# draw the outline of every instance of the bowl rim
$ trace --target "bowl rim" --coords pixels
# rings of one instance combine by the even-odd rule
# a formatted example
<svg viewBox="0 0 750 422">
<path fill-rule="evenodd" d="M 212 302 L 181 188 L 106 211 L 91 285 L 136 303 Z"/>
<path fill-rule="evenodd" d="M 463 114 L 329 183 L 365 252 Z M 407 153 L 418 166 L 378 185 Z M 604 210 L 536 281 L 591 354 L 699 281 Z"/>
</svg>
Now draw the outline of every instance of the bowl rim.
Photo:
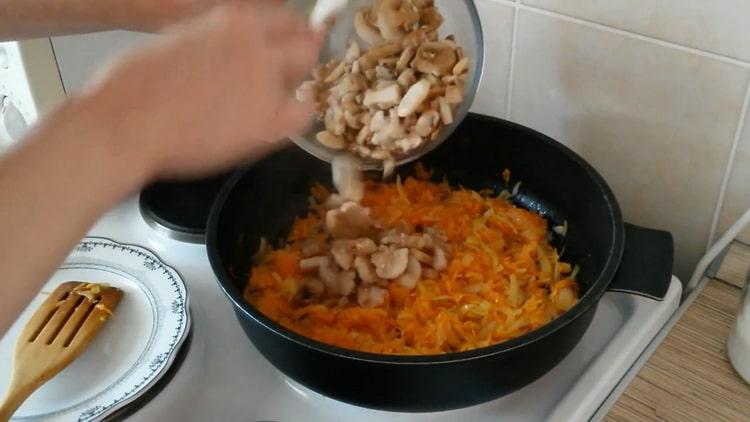
<svg viewBox="0 0 750 422">
<path fill-rule="evenodd" d="M 612 239 L 606 252 L 607 258 L 600 272 L 593 280 L 588 290 L 574 307 L 543 326 L 515 338 L 491 345 L 467 351 L 424 355 L 393 355 L 359 351 L 332 345 L 304 336 L 282 326 L 266 316 L 252 305 L 245 301 L 241 291 L 235 287 L 218 251 L 218 223 L 225 205 L 237 184 L 252 166 L 237 171 L 223 186 L 212 207 L 207 227 L 206 244 L 209 261 L 217 279 L 218 284 L 235 309 L 271 333 L 306 348 L 341 358 L 381 364 L 410 365 L 441 365 L 480 359 L 515 351 L 555 333 L 570 324 L 596 306 L 618 270 L 624 250 L 625 242 L 624 224 L 620 207 L 612 190 L 600 174 L 585 160 L 566 146 L 543 134 L 525 126 L 502 119 L 488 116 L 472 114 L 477 118 L 497 121 L 512 128 L 526 132 L 557 149 L 581 167 L 598 189 L 609 210 L 611 225 Z"/>
<path fill-rule="evenodd" d="M 477 49 L 471 84 L 466 86 L 463 100 L 454 117 L 454 121 L 442 129 L 438 138 L 433 141 L 427 142 L 407 155 L 399 158 L 396 162 L 396 166 L 407 164 L 420 158 L 433 150 L 447 139 L 455 130 L 468 114 L 477 94 L 479 86 L 484 76 L 485 54 L 484 33 L 480 17 L 474 0 L 463 0 L 471 19 L 474 30 L 474 42 Z M 325 162 L 331 162 L 335 156 L 342 152 L 328 148 L 303 136 L 289 136 L 293 142 L 308 153 Z M 382 161 L 360 158 L 362 169 L 366 171 L 383 170 Z"/>
</svg>

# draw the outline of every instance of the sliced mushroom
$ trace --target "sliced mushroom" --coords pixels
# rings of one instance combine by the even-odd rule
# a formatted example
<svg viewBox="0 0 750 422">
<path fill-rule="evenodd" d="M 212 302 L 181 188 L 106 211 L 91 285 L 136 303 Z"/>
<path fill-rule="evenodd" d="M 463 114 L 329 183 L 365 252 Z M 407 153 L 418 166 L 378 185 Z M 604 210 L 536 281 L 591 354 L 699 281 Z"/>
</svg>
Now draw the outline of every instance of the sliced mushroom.
<svg viewBox="0 0 750 422">
<path fill-rule="evenodd" d="M 330 118 L 326 119 L 326 129 L 334 135 L 338 136 L 342 136 L 346 129 L 346 123 L 343 110 L 337 103 L 329 109 L 330 114 Z"/>
<path fill-rule="evenodd" d="M 437 30 L 442 24 L 444 20 L 443 16 L 439 12 L 435 7 L 430 7 L 425 9 L 421 10 L 419 23 L 421 27 L 433 31 Z"/>
<path fill-rule="evenodd" d="M 313 257 L 300 260 L 300 271 L 308 271 L 317 270 L 324 266 L 329 264 L 330 258 L 323 256 L 319 256 L 317 257 Z"/>
<path fill-rule="evenodd" d="M 378 90 L 368 90 L 365 94 L 363 105 L 368 108 L 371 107 L 376 106 L 382 109 L 386 109 L 397 105 L 401 100 L 401 89 L 399 85 L 393 82 L 392 84 Z"/>
<path fill-rule="evenodd" d="M 390 177 L 394 172 L 395 170 L 396 164 L 395 160 L 391 157 L 389 157 L 383 160 L 383 178 L 386 179 Z"/>
<path fill-rule="evenodd" d="M 374 267 L 370 260 L 361 256 L 359 256 L 354 259 L 353 263 L 353 267 L 356 271 L 362 283 L 367 284 L 372 284 L 376 283 L 380 280 L 377 275 Z"/>
<path fill-rule="evenodd" d="M 309 81 L 301 86 L 298 94 L 301 99 L 315 101 L 316 114 L 323 122 L 326 130 L 316 135 L 320 143 L 334 149 L 345 149 L 363 157 L 384 161 L 384 175 L 395 169 L 396 157 L 439 137 L 443 124 L 454 121 L 455 106 L 461 103 L 470 64 L 452 35 L 439 42 L 437 30 L 444 21 L 432 0 L 376 0 L 356 13 L 354 21 L 355 30 L 366 44 L 350 40 L 340 58 L 316 67 L 313 73 L 314 81 Z"/>
<path fill-rule="evenodd" d="M 405 247 L 407 242 L 407 235 L 400 231 L 394 229 L 386 232 L 382 233 L 380 239 L 380 243 L 384 245 L 394 245 L 400 247 Z"/>
<path fill-rule="evenodd" d="M 436 247 L 434 251 L 433 261 L 432 266 L 436 271 L 442 271 L 446 269 L 448 265 L 447 256 L 444 250 L 440 247 Z"/>
<path fill-rule="evenodd" d="M 422 251 L 421 250 L 412 248 L 411 250 L 410 248 L 410 254 L 420 262 L 426 265 L 431 266 L 433 265 L 433 257 Z"/>
<path fill-rule="evenodd" d="M 348 110 L 347 110 L 345 111 L 344 112 L 344 119 L 348 127 L 354 129 L 359 129 L 363 126 L 359 118 L 352 112 Z"/>
<path fill-rule="evenodd" d="M 434 0 L 411 0 L 412 4 L 420 10 L 430 7 L 434 6 Z"/>
<path fill-rule="evenodd" d="M 439 85 L 441 81 L 440 80 L 438 77 L 432 74 L 426 74 L 428 75 L 424 75 L 424 79 L 425 79 L 430 82 L 431 86 L 435 86 Z"/>
<path fill-rule="evenodd" d="M 401 72 L 408 67 L 410 63 L 414 57 L 416 53 L 416 48 L 408 45 L 403 51 L 397 61 L 395 68 L 396 72 Z"/>
<path fill-rule="evenodd" d="M 354 23 L 355 30 L 358 36 L 364 41 L 370 45 L 377 45 L 384 42 L 383 38 L 376 27 L 370 23 L 366 11 L 360 10 L 355 14 Z"/>
<path fill-rule="evenodd" d="M 317 255 L 321 253 L 321 247 L 317 240 L 312 239 L 304 243 L 302 250 L 302 257 L 311 257 Z"/>
<path fill-rule="evenodd" d="M 343 76 L 337 84 L 331 88 L 329 92 L 338 98 L 342 97 L 349 93 L 355 93 L 363 91 L 367 88 L 367 83 L 366 78 L 362 75 L 346 74 L 348 75 Z"/>
<path fill-rule="evenodd" d="M 388 124 L 388 120 L 385 115 L 385 111 L 380 110 L 373 114 L 372 113 L 372 117 L 369 123 L 371 130 L 375 132 L 382 130 Z"/>
<path fill-rule="evenodd" d="M 404 136 L 404 129 L 401 124 L 395 108 L 389 109 L 389 116 L 387 120 L 387 124 L 379 130 L 375 130 L 373 124 L 373 131 L 374 133 L 371 142 L 374 145 L 384 146 Z"/>
<path fill-rule="evenodd" d="M 371 128 L 369 124 L 365 124 L 360 130 L 357 135 L 355 139 L 356 143 L 361 145 L 362 144 L 370 137 L 372 133 Z"/>
<path fill-rule="evenodd" d="M 439 137 L 440 133 L 440 128 L 436 129 L 430 134 L 429 140 L 432 141 L 436 140 Z"/>
<path fill-rule="evenodd" d="M 404 248 L 397 249 L 389 248 L 381 248 L 371 256 L 371 262 L 374 264 L 376 273 L 381 279 L 391 280 L 395 279 L 402 275 L 406 270 L 409 259 L 409 254 L 408 249 Z"/>
<path fill-rule="evenodd" d="M 417 48 L 421 44 L 428 41 L 427 33 L 422 29 L 418 29 L 413 31 L 405 36 L 401 43 L 403 47 L 412 47 Z"/>
<path fill-rule="evenodd" d="M 464 57 L 458 61 L 455 66 L 454 66 L 452 71 L 453 75 L 460 75 L 468 71 L 469 63 L 469 59 L 466 57 Z"/>
<path fill-rule="evenodd" d="M 320 279 L 330 293 L 334 295 L 343 296 L 349 296 L 356 286 L 355 280 L 356 278 L 356 272 L 352 271 L 336 271 L 336 270 L 330 261 L 328 264 L 320 267 L 319 274 Z"/>
<path fill-rule="evenodd" d="M 380 59 L 378 62 L 378 64 L 382 65 L 390 69 L 393 69 L 398 61 L 399 58 L 394 56 L 395 57 L 391 57 Z"/>
<path fill-rule="evenodd" d="M 441 116 L 436 110 L 430 110 L 420 115 L 415 126 L 415 133 L 422 137 L 428 137 L 430 134 L 437 126 L 441 120 Z"/>
<path fill-rule="evenodd" d="M 356 287 L 356 277 L 357 275 L 355 271 L 344 271 L 338 274 L 338 280 L 339 289 L 338 293 L 344 296 L 348 296 L 353 292 Z"/>
<path fill-rule="evenodd" d="M 301 283 L 292 301 L 298 304 L 306 304 L 312 301 L 310 300 L 321 298 L 325 293 L 326 289 L 324 284 L 318 278 L 306 278 Z"/>
<path fill-rule="evenodd" d="M 338 150 L 342 149 L 346 146 L 346 142 L 342 137 L 334 135 L 334 134 L 328 131 L 322 131 L 316 134 L 316 140 L 324 146 L 329 148 Z"/>
<path fill-rule="evenodd" d="M 318 270 L 318 274 L 320 279 L 323 283 L 328 291 L 335 295 L 339 291 L 337 277 L 338 279 L 338 273 L 333 265 L 330 260 L 326 256 L 326 261 L 319 266 Z"/>
<path fill-rule="evenodd" d="M 437 98 L 441 96 L 444 96 L 446 89 L 441 83 L 440 81 L 436 81 L 431 87 L 428 94 L 428 99 L 432 99 Z"/>
<path fill-rule="evenodd" d="M 417 80 L 414 71 L 411 69 L 405 69 L 399 76 L 397 79 L 398 84 L 404 89 L 406 89 L 416 83 Z"/>
<path fill-rule="evenodd" d="M 380 31 L 381 35 L 388 41 L 393 42 L 398 42 L 402 41 L 407 32 L 402 28 L 406 22 L 416 23 L 420 16 L 405 2 L 401 0 L 381 0 L 375 5 L 376 21 L 376 25 Z"/>
<path fill-rule="evenodd" d="M 449 125 L 453 123 L 453 112 L 448 102 L 444 97 L 440 97 L 438 101 L 439 101 L 439 105 L 440 113 L 442 120 L 445 125 Z"/>
<path fill-rule="evenodd" d="M 380 149 L 376 149 L 372 151 L 371 157 L 376 160 L 386 160 L 392 158 L 391 153 L 389 150 Z"/>
<path fill-rule="evenodd" d="M 353 241 L 352 247 L 355 254 L 363 256 L 364 255 L 369 255 L 377 251 L 377 246 L 373 240 L 368 238 L 360 238 Z"/>
<path fill-rule="evenodd" d="M 346 200 L 357 202 L 361 200 L 364 195 L 365 189 L 359 164 L 355 158 L 349 154 L 339 154 L 332 159 L 332 179 L 339 195 Z"/>
<path fill-rule="evenodd" d="M 385 303 L 385 299 L 387 294 L 387 290 L 377 286 L 369 286 L 367 287 L 359 287 L 357 294 L 357 301 L 360 306 L 367 307 L 376 307 L 380 306 Z"/>
<path fill-rule="evenodd" d="M 423 268 L 423 278 L 433 280 L 438 278 L 438 273 L 435 269 L 431 268 Z"/>
<path fill-rule="evenodd" d="M 316 65 L 312 72 L 313 79 L 317 82 L 322 82 L 328 72 L 327 67 L 328 69 L 328 64 L 320 64 Z"/>
<path fill-rule="evenodd" d="M 375 70 L 375 74 L 376 78 L 380 81 L 391 81 L 395 79 L 395 75 L 385 66 L 381 64 L 380 64 L 376 66 Z"/>
<path fill-rule="evenodd" d="M 329 210 L 326 215 L 326 229 L 334 238 L 345 238 L 349 239 L 361 237 L 367 235 L 371 229 L 372 225 L 372 221 L 369 214 L 369 209 L 365 208 L 354 202 L 345 202 L 340 208 Z"/>
<path fill-rule="evenodd" d="M 423 233 L 421 237 L 424 247 L 432 251 L 435 247 L 435 241 L 431 234 L 427 233 Z"/>
<path fill-rule="evenodd" d="M 360 110 L 359 104 L 357 104 L 356 99 L 356 93 L 352 92 L 349 92 L 342 97 L 341 102 L 341 106 L 344 110 L 349 112 L 353 114 L 358 113 Z"/>
<path fill-rule="evenodd" d="M 455 50 L 450 44 L 443 42 L 426 42 L 420 45 L 413 63 L 415 68 L 419 71 L 427 74 L 431 74 L 437 76 L 442 76 L 451 73 L 457 61 Z"/>
<path fill-rule="evenodd" d="M 317 96 L 317 90 L 318 90 L 316 81 L 305 81 L 297 88 L 296 93 L 296 99 L 301 102 L 311 102 L 316 100 Z"/>
<path fill-rule="evenodd" d="M 345 71 L 345 67 L 346 63 L 342 61 L 343 62 L 339 62 L 337 66 L 328 74 L 324 80 L 325 83 L 332 83 L 339 79 L 344 73 Z"/>
<path fill-rule="evenodd" d="M 397 43 L 390 43 L 371 48 L 368 52 L 363 55 L 362 57 L 367 59 L 373 61 L 373 65 L 382 59 L 401 54 L 401 46 Z"/>
<path fill-rule="evenodd" d="M 441 78 L 441 82 L 447 85 L 450 85 L 455 84 L 457 78 L 456 75 L 446 75 Z"/>
<path fill-rule="evenodd" d="M 449 104 L 460 104 L 463 100 L 463 91 L 461 87 L 455 85 L 451 85 L 446 88 L 445 96 L 446 100 Z"/>
<path fill-rule="evenodd" d="M 408 263 L 405 271 L 396 281 L 403 286 L 410 289 L 414 288 L 422 276 L 422 266 L 418 259 L 412 255 L 408 257 Z"/>
<path fill-rule="evenodd" d="M 430 84 L 427 80 L 423 79 L 411 86 L 401 100 L 398 107 L 398 116 L 405 117 L 413 114 L 427 97 L 429 93 Z"/>
<path fill-rule="evenodd" d="M 349 44 L 344 57 L 344 61 L 347 63 L 352 64 L 359 58 L 361 54 L 361 50 L 358 44 L 355 40 L 349 40 Z"/>
<path fill-rule="evenodd" d="M 344 270 L 351 270 L 353 262 L 355 258 L 354 254 L 347 248 L 337 248 L 333 247 L 330 252 L 333 257 L 335 262 Z"/>
<path fill-rule="evenodd" d="M 417 148 L 424 143 L 424 139 L 420 136 L 415 134 L 410 135 L 400 139 L 395 142 L 395 145 L 400 148 L 403 153 L 407 153 Z"/>
<path fill-rule="evenodd" d="M 330 195 L 324 204 L 324 206 L 328 209 L 338 208 L 346 201 L 339 195 L 334 193 Z"/>
</svg>

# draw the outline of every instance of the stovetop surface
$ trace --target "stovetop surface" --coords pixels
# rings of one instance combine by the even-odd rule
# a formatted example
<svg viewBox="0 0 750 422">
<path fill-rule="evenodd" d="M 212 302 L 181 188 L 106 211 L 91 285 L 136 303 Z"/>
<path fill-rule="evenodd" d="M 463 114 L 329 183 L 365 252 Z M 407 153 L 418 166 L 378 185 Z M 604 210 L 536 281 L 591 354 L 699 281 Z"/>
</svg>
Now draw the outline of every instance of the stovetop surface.
<svg viewBox="0 0 750 422">
<path fill-rule="evenodd" d="M 515 393 L 485 404 L 454 411 L 426 414 L 401 414 L 360 408 L 326 398 L 287 379 L 264 359 L 245 336 L 230 305 L 221 292 L 208 262 L 204 245 L 179 242 L 153 230 L 140 215 L 136 198 L 130 198 L 110 211 L 91 231 L 89 235 L 104 237 L 123 243 L 135 244 L 149 249 L 180 273 L 188 288 L 193 320 L 192 343 L 184 362 L 169 384 L 145 406 L 130 416 L 133 421 L 173 420 L 190 421 L 222 420 L 267 421 L 411 421 L 586 420 L 594 414 L 618 382 L 678 306 L 681 284 L 675 277 L 665 300 L 661 302 L 622 293 L 607 293 L 601 300 L 592 323 L 582 340 L 565 360 L 542 378 Z"/>
</svg>

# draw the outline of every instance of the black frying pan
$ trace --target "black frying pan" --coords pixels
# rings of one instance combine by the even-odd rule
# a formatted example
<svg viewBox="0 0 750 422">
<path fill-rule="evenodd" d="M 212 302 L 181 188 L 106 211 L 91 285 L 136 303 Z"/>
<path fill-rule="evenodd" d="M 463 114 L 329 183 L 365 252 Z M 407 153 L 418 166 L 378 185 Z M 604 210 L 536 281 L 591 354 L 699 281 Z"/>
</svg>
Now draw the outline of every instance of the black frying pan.
<svg viewBox="0 0 750 422">
<path fill-rule="evenodd" d="M 328 185 L 331 178 L 329 166 L 294 147 L 268 157 L 231 179 L 220 194 L 209 218 L 207 245 L 211 264 L 247 335 L 260 352 L 282 372 L 299 382 L 327 396 L 362 406 L 399 411 L 437 411 L 467 406 L 489 400 L 511 392 L 535 380 L 553 367 L 569 353 L 581 338 L 592 320 L 598 302 L 605 291 L 620 290 L 661 299 L 669 286 L 673 250 L 671 234 L 624 224 L 615 196 L 599 174 L 579 156 L 561 144 L 528 128 L 502 120 L 471 114 L 446 142 L 422 160 L 439 181 L 445 176 L 450 183 L 474 189 L 506 189 L 501 173 L 506 167 L 512 171 L 511 186 L 517 181 L 523 182 L 514 200 L 518 205 L 544 215 L 553 226 L 568 222 L 568 235 L 553 239 L 559 248 L 564 248 L 564 259 L 580 266 L 581 300 L 575 307 L 544 327 L 504 343 L 468 352 L 426 356 L 390 356 L 358 352 L 331 346 L 303 337 L 277 325 L 243 300 L 242 291 L 248 279 L 251 257 L 258 247 L 260 238 L 283 240 L 295 216 L 305 214 L 310 186 L 317 181 Z M 409 174 L 411 167 L 399 168 L 401 175 Z"/>
</svg>

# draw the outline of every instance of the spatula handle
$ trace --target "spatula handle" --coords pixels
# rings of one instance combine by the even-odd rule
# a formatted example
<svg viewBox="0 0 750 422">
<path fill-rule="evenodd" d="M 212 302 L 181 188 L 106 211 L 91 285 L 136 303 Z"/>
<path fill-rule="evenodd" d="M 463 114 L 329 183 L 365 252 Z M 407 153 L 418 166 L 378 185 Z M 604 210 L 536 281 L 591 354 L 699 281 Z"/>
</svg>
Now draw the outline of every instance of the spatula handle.
<svg viewBox="0 0 750 422">
<path fill-rule="evenodd" d="M 19 385 L 18 383 L 12 382 L 0 406 L 0 422 L 8 422 L 15 412 L 23 403 L 38 387 L 38 385 L 30 384 Z"/>
</svg>

